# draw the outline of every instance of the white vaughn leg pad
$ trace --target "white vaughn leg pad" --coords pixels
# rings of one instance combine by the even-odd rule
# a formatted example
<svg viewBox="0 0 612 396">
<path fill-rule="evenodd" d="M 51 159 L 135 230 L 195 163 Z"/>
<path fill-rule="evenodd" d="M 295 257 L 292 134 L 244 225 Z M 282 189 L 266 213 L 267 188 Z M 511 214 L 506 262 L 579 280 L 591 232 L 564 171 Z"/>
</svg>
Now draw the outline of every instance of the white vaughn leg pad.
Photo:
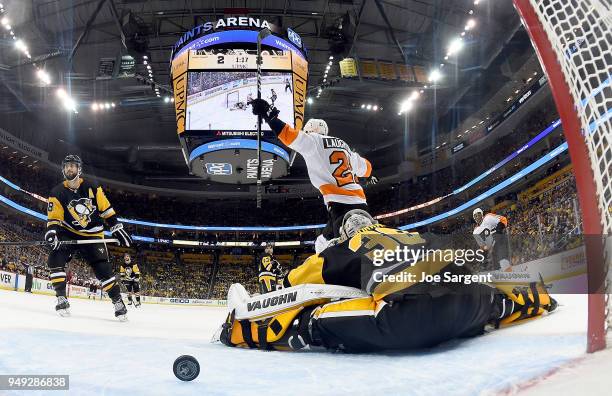
<svg viewBox="0 0 612 396">
<path fill-rule="evenodd" d="M 228 292 L 228 307 L 230 311 L 235 309 L 235 319 L 240 320 L 248 319 L 251 320 L 259 320 L 275 316 L 283 312 L 317 301 L 324 303 L 335 300 L 368 297 L 367 293 L 359 289 L 350 287 L 333 285 L 315 284 L 305 284 L 291 287 L 265 294 L 252 297 L 244 298 L 248 294 L 242 285 L 238 284 L 233 284 Z"/>
</svg>

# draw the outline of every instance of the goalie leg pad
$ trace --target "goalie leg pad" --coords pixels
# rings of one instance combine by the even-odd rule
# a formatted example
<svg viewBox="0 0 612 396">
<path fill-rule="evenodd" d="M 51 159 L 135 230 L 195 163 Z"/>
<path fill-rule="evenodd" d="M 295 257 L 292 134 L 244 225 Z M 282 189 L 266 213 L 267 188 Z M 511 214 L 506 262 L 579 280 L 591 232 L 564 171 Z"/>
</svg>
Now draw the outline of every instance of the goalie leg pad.
<svg viewBox="0 0 612 396">
<path fill-rule="evenodd" d="M 258 321 L 251 321 L 247 319 L 237 320 L 233 310 L 228 316 L 222 328 L 221 334 L 219 339 L 224 344 L 228 346 L 246 348 L 268 350 L 290 350 L 301 349 L 312 343 L 308 331 L 308 325 L 311 315 L 310 315 L 315 306 L 308 307 L 299 307 L 271 318 Z"/>
<path fill-rule="evenodd" d="M 546 314 L 553 311 L 557 308 L 557 302 L 548 293 L 547 287 L 541 278 L 540 282 L 531 282 L 528 287 L 514 287 L 510 285 L 496 286 L 504 294 L 498 294 L 495 298 L 496 309 L 494 311 L 494 323 L 495 327 L 505 326 L 541 317 Z"/>
</svg>

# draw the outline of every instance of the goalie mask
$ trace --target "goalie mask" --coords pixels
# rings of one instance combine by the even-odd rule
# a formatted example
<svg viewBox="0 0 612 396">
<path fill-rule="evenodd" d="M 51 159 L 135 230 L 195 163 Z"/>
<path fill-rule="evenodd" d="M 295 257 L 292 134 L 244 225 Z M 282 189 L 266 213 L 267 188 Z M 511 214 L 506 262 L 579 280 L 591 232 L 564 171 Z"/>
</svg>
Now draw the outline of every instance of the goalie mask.
<svg viewBox="0 0 612 396">
<path fill-rule="evenodd" d="M 327 124 L 324 120 L 320 119 L 309 119 L 303 128 L 304 133 L 314 133 L 324 135 L 328 135 L 328 128 Z"/>
<path fill-rule="evenodd" d="M 354 209 L 349 211 L 344 215 L 340 232 L 342 236 L 348 239 L 354 236 L 357 232 L 363 228 L 371 225 L 376 224 L 376 222 L 369 213 L 364 210 L 360 209 Z"/>
<path fill-rule="evenodd" d="M 69 181 L 73 181 L 77 179 L 81 176 L 82 172 L 82 161 L 80 157 L 76 155 L 67 155 L 62 162 L 62 174 L 65 180 Z M 75 175 L 76 176 L 70 177 L 66 174 L 66 169 L 65 169 L 67 164 L 76 164 L 77 166 L 77 171 Z"/>
</svg>

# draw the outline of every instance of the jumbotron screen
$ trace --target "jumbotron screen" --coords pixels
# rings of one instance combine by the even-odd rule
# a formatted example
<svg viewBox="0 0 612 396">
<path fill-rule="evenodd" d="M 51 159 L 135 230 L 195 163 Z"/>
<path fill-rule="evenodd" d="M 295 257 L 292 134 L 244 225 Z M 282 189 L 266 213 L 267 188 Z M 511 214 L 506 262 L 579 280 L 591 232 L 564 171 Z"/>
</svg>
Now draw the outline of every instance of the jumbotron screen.
<svg viewBox="0 0 612 396">
<path fill-rule="evenodd" d="M 236 130 L 257 130 L 257 118 L 252 114 L 251 101 L 257 97 L 257 77 L 255 71 L 197 71 L 188 73 L 186 130 L 215 130 L 219 131 Z M 294 115 L 293 81 L 291 72 L 263 71 L 261 82 L 261 97 L 276 107 L 280 112 L 279 118 L 294 127 Z M 269 130 L 269 126 L 265 122 L 261 124 L 263 130 Z"/>
<path fill-rule="evenodd" d="M 217 48 L 189 52 L 189 70 L 187 76 L 187 89 L 185 131 L 205 131 L 209 130 L 222 131 L 253 131 L 257 129 L 257 118 L 252 115 L 251 101 L 257 97 L 257 56 L 255 50 Z M 280 112 L 280 118 L 295 128 L 295 117 L 294 78 L 292 67 L 291 53 L 287 51 L 266 49 L 262 53 L 261 97 L 276 107 Z M 262 130 L 270 130 L 266 123 L 262 123 Z"/>
</svg>

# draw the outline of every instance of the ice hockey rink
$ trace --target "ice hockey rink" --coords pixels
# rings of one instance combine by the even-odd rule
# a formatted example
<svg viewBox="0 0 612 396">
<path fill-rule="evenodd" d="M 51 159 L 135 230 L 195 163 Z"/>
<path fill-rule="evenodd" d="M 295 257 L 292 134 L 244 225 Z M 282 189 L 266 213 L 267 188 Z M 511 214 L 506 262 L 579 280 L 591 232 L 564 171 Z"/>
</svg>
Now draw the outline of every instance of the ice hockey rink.
<svg viewBox="0 0 612 396">
<path fill-rule="evenodd" d="M 558 395 L 584 393 L 608 394 L 603 375 L 596 379 L 596 374 L 612 369 L 612 354 L 608 351 L 586 356 L 586 295 L 557 295 L 561 307 L 547 318 L 492 332 L 478 338 L 450 342 L 429 350 L 402 353 L 346 354 L 323 352 L 266 352 L 233 348 L 210 343 L 211 337 L 225 317 L 227 311 L 222 308 L 146 304 L 140 309 L 130 308 L 128 323 L 115 320 L 110 302 L 71 299 L 72 317 L 61 318 L 54 311 L 55 298 L 48 296 L 0 290 L 0 374 L 69 374 L 70 391 L 55 391 L 51 394 L 89 395 L 94 394 L 117 395 L 311 395 L 340 394 L 439 395 L 550 394 L 554 390 Z M 197 358 L 201 366 L 200 376 L 192 382 L 181 382 L 173 374 L 172 365 L 177 356 L 188 354 Z M 30 391 L 26 394 L 45 394 Z M 23 394 L 17 391 L 5 394 Z"/>
<path fill-rule="evenodd" d="M 217 95 L 212 98 L 188 106 L 188 111 L 186 123 L 187 130 L 237 130 L 256 129 L 257 118 L 252 114 L 252 110 L 250 106 L 246 106 L 247 97 L 250 92 L 255 99 L 257 95 L 256 87 L 250 86 L 246 86 L 231 92 L 238 91 L 239 97 L 238 101 L 245 103 L 244 109 L 239 109 L 232 106 L 227 107 L 227 93 L 222 93 Z M 293 124 L 293 93 L 287 89 L 285 92 L 285 83 L 271 83 L 262 85 L 262 89 L 261 98 L 271 103 L 271 91 L 273 88 L 277 95 L 277 98 L 274 104 L 280 112 L 279 118 L 289 123 Z M 262 129 L 270 130 L 265 121 L 262 125 Z"/>
</svg>

